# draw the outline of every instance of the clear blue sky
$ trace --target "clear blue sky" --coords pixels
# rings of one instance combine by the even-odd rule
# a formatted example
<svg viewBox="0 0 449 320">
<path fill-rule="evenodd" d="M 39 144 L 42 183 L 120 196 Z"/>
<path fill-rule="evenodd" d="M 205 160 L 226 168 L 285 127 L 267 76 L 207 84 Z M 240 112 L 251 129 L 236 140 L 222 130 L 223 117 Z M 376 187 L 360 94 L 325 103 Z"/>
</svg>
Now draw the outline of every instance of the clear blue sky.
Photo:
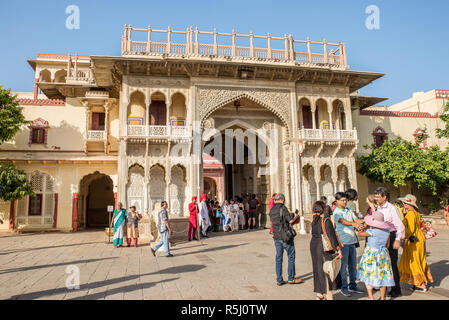
<svg viewBox="0 0 449 320">
<path fill-rule="evenodd" d="M 365 95 L 389 97 L 388 105 L 410 97 L 413 91 L 425 91 L 433 89 L 449 89 L 449 59 L 449 0 L 420 1 L 412 0 L 306 0 L 258 0 L 220 0 L 163 1 L 143 0 L 116 1 L 112 0 L 70 0 L 10 1 L 2 0 L 0 4 L 1 47 L 0 56 L 0 83 L 15 91 L 33 91 L 33 72 L 26 60 L 35 58 L 37 53 L 64 53 L 94 55 L 119 55 L 124 24 L 145 28 L 150 24 L 153 28 L 164 28 L 168 26 L 183 31 L 188 25 L 197 26 L 202 30 L 212 30 L 215 26 L 218 31 L 229 32 L 234 28 L 239 33 L 265 34 L 269 32 L 273 35 L 292 34 L 295 39 L 304 39 L 308 36 L 315 41 L 320 41 L 324 38 L 331 42 L 345 42 L 349 61 L 352 70 L 383 72 L 387 76 L 360 91 Z M 73 4 L 80 8 L 80 30 L 69 30 L 65 28 L 66 7 Z M 368 5 L 377 5 L 380 10 L 380 30 L 368 30 L 365 26 L 366 15 L 365 10 Z"/>
</svg>

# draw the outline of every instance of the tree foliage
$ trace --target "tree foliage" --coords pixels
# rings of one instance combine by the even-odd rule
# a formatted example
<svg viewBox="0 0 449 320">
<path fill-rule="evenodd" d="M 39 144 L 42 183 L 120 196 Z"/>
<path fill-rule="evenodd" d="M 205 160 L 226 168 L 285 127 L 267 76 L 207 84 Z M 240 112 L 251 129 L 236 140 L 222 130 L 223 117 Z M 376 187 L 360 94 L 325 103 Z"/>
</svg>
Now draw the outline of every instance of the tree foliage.
<svg viewBox="0 0 449 320">
<path fill-rule="evenodd" d="M 23 170 L 19 170 L 12 164 L 0 164 L 0 198 L 4 201 L 9 201 L 18 200 L 22 198 L 27 195 L 34 196 L 30 182 L 29 182 L 25 173 Z"/>
<path fill-rule="evenodd" d="M 0 85 L 0 143 L 7 141 L 13 138 L 16 133 L 21 129 L 22 125 L 30 123 L 26 120 L 22 113 L 22 109 L 19 105 L 16 95 L 12 95 L 10 89 L 3 89 L 3 85 Z"/>
<path fill-rule="evenodd" d="M 445 108 L 444 109 L 443 113 L 441 113 L 439 117 L 445 124 L 445 128 L 443 129 L 438 128 L 436 129 L 437 137 L 441 139 L 442 138 L 444 138 L 449 139 L 449 101 L 448 101 Z"/>
<path fill-rule="evenodd" d="M 441 150 L 438 146 L 434 146 L 427 149 L 420 149 L 418 144 L 412 143 L 399 137 L 394 140 L 384 142 L 382 146 L 376 147 L 375 145 L 365 146 L 365 148 L 371 150 L 370 154 L 363 156 L 358 159 L 360 166 L 359 173 L 367 176 L 370 180 L 383 183 L 392 183 L 395 187 L 404 186 L 409 182 L 415 182 L 419 188 L 429 188 L 435 195 L 441 196 L 442 192 L 449 187 L 449 152 Z"/>
<path fill-rule="evenodd" d="M 10 89 L 3 89 L 2 84 L 0 87 L 0 144 L 13 138 L 16 133 L 20 130 L 23 125 L 29 123 L 22 114 L 22 110 L 17 100 L 17 96 L 12 95 Z M 27 195 L 33 195 L 31 184 L 30 184 L 24 171 L 17 169 L 12 163 L 0 163 L 0 199 L 7 201 L 17 200 Z"/>
</svg>

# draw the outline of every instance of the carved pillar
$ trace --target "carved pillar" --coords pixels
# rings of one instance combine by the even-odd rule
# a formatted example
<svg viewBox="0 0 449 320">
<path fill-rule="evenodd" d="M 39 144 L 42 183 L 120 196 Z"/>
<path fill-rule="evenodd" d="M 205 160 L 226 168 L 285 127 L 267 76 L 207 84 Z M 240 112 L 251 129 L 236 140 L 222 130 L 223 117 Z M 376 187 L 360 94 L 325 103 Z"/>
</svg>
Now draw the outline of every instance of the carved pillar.
<svg viewBox="0 0 449 320">
<path fill-rule="evenodd" d="M 109 104 L 107 100 L 104 104 L 105 112 L 105 125 L 104 132 L 105 130 L 104 142 L 104 149 L 107 154 L 108 152 L 108 130 L 109 126 L 108 122 L 109 116 Z"/>
<path fill-rule="evenodd" d="M 316 100 L 313 98 L 311 98 L 311 105 L 312 121 L 312 125 L 313 129 L 319 129 L 317 128 L 316 127 L 316 115 L 315 113 L 317 108 L 316 105 Z"/>
<path fill-rule="evenodd" d="M 147 138 L 146 143 L 146 148 L 145 155 L 144 160 L 145 158 L 144 175 L 144 212 L 145 216 L 149 216 L 149 204 L 148 200 L 149 194 L 149 168 L 149 155 L 148 157 L 149 149 L 149 141 Z"/>
<path fill-rule="evenodd" d="M 316 199 L 312 199 L 313 202 L 319 200 L 321 196 L 320 187 L 321 176 L 321 172 L 319 164 L 316 162 L 315 163 L 314 173 L 315 175 L 316 191 L 317 193 L 316 195 Z"/>
<path fill-rule="evenodd" d="M 126 153 L 126 141 L 122 139 L 121 139 L 119 143 L 119 147 L 118 170 L 118 201 L 122 203 L 125 208 L 127 208 L 126 195 L 126 186 L 128 178 L 128 167 Z"/>
</svg>

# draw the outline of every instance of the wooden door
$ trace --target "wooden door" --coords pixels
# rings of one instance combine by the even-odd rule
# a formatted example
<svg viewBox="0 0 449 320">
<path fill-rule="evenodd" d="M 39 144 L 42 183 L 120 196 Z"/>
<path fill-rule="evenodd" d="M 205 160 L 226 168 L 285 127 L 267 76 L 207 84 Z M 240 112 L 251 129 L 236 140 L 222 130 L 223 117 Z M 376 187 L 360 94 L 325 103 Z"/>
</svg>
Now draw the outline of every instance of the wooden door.
<svg viewBox="0 0 449 320">
<path fill-rule="evenodd" d="M 306 129 L 312 129 L 313 127 L 313 120 L 312 116 L 311 107 L 309 106 L 302 106 L 303 124 L 303 128 Z"/>
<path fill-rule="evenodd" d="M 153 101 L 150 105 L 150 125 L 166 125 L 166 106 L 165 102 L 161 101 Z"/>
</svg>

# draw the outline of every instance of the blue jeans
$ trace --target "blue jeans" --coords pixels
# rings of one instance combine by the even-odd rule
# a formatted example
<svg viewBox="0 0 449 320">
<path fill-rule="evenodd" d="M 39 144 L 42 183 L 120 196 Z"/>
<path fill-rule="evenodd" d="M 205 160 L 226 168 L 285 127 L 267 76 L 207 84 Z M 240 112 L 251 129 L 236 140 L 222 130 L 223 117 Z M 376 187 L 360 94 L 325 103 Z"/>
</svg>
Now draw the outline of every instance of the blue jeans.
<svg viewBox="0 0 449 320">
<path fill-rule="evenodd" d="M 286 243 L 281 240 L 274 240 L 276 251 L 276 270 L 277 282 L 282 282 L 283 280 L 282 274 L 283 254 L 284 249 L 286 250 L 288 258 L 288 281 L 294 280 L 295 276 L 295 251 L 294 242 L 291 242 L 291 244 Z"/>
<path fill-rule="evenodd" d="M 160 233 L 161 235 L 161 241 L 152 249 L 155 251 L 157 251 L 160 247 L 164 246 L 164 249 L 167 255 L 171 254 L 170 253 L 168 235 L 169 235 L 169 231 L 167 230 L 165 231 Z"/>
<path fill-rule="evenodd" d="M 357 256 L 355 244 L 347 245 L 345 243 L 341 251 L 342 251 L 342 256 L 341 267 L 340 271 L 342 283 L 342 289 L 347 290 L 348 288 L 348 269 L 349 271 L 349 280 L 350 278 L 349 288 L 353 289 L 357 288 L 356 282 L 357 270 Z"/>
</svg>

